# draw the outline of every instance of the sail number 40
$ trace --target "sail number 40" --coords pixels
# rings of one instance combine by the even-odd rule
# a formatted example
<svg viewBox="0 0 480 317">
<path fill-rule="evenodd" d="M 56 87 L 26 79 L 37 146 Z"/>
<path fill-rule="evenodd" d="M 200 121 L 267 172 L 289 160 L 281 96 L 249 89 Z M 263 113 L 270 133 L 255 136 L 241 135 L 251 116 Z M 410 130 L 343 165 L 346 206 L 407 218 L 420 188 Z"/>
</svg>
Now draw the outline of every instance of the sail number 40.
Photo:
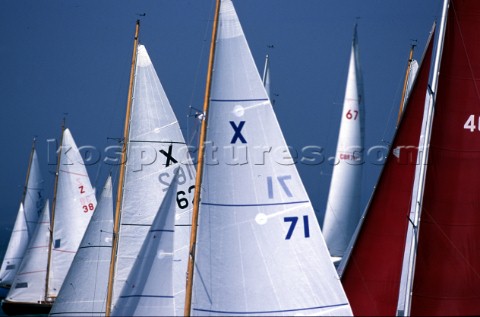
<svg viewBox="0 0 480 317">
<path fill-rule="evenodd" d="M 478 117 L 478 126 L 475 125 L 475 115 L 473 114 L 471 114 L 468 118 L 464 125 L 464 129 L 469 130 L 471 131 L 469 132 L 474 132 L 478 127 L 478 131 L 480 131 L 480 114 Z"/>
</svg>

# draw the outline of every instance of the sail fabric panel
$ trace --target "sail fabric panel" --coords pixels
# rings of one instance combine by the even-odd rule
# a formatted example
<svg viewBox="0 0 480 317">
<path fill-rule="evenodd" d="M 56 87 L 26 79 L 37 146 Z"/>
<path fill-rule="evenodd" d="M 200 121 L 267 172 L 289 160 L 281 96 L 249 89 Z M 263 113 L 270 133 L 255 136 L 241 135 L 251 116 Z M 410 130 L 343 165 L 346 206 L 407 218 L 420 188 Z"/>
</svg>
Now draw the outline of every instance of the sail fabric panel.
<svg viewBox="0 0 480 317">
<path fill-rule="evenodd" d="M 350 255 L 342 276 L 342 283 L 355 315 L 376 315 L 380 316 L 395 315 L 397 306 L 402 269 L 402 265 L 408 225 L 408 219 L 412 198 L 412 191 L 417 163 L 418 146 L 420 138 L 431 59 L 433 47 L 432 35 L 427 44 L 419 70 L 400 122 L 398 126 L 377 185 L 365 212 Z"/>
<path fill-rule="evenodd" d="M 10 239 L 5 253 L 0 272 L 0 285 L 9 288 L 12 284 L 18 270 L 28 244 L 28 233 L 23 204 L 21 202 L 19 208 L 17 215 Z"/>
<path fill-rule="evenodd" d="M 58 173 L 58 178 L 56 198 L 54 209 L 54 218 L 51 263 L 50 268 L 48 296 L 56 297 L 61 287 L 80 244 L 97 203 L 94 190 L 91 184 L 82 156 L 77 147 L 69 129 L 65 129 L 63 133 L 63 138 Z"/>
<path fill-rule="evenodd" d="M 51 316 L 70 316 L 74 315 L 91 316 L 105 316 L 105 304 L 112 245 L 113 219 L 113 209 L 112 186 L 111 176 L 109 176 L 104 186 L 97 206 L 93 214 L 84 236 L 60 291 L 50 312 Z"/>
<path fill-rule="evenodd" d="M 44 206 L 44 181 L 41 172 L 38 157 L 35 149 L 33 149 L 32 156 L 31 164 L 29 170 L 28 181 L 26 185 L 25 196 L 23 200 L 24 207 L 25 213 L 25 217 L 27 225 L 29 239 L 32 236 L 35 229 L 36 224 Z"/>
<path fill-rule="evenodd" d="M 223 0 L 220 7 L 219 26 L 207 128 L 205 160 L 193 281 L 192 315 L 292 315 L 296 314 L 351 315 L 350 308 L 330 258 L 311 204 L 295 166 L 251 54 L 231 1 Z"/>
<path fill-rule="evenodd" d="M 5 300 L 12 302 L 31 302 L 36 303 L 45 300 L 46 274 L 46 269 L 48 260 L 49 240 L 50 214 L 49 203 L 47 201 L 37 222 L 36 229 L 28 246 L 11 288 Z"/>
<path fill-rule="evenodd" d="M 363 171 L 364 130 L 365 112 L 362 74 L 360 68 L 356 27 L 352 44 L 348 75 L 338 140 L 335 160 L 327 203 L 324 221 L 322 229 L 331 256 L 342 258 L 361 216 L 360 201 L 362 175 Z"/>
<path fill-rule="evenodd" d="M 480 315 L 480 197 L 477 192 L 480 187 L 480 134 L 479 130 L 480 100 L 480 43 L 478 39 L 478 31 L 480 27 L 480 2 L 452 0 L 449 8 L 436 99 L 427 170 L 419 235 L 419 241 L 413 287 L 412 306 L 412 315 Z"/>
<path fill-rule="evenodd" d="M 159 209 L 146 237 L 138 256 L 112 313 L 113 316 L 174 316 L 183 311 L 184 305 L 180 305 L 180 311 L 175 312 L 176 296 L 173 283 L 174 276 L 172 273 L 174 269 L 174 249 L 175 217 L 178 208 L 176 199 L 178 179 L 178 174 L 176 174 Z M 183 293 L 178 296 L 185 298 L 185 294 Z M 185 273 L 182 280 L 185 285 Z"/>
<path fill-rule="evenodd" d="M 40 214 L 44 206 L 43 187 L 43 179 L 41 175 L 36 149 L 32 149 L 31 160 L 29 164 L 26 187 L 25 188 L 24 197 L 17 215 L 11 237 L 0 270 L 0 285 L 11 285 L 13 281 L 29 242 L 33 235 Z"/>
<path fill-rule="evenodd" d="M 176 170 L 178 169 L 178 185 L 177 198 L 179 207 L 177 215 L 177 224 L 182 227 L 175 232 L 175 241 L 176 259 L 173 272 L 181 279 L 175 278 L 174 283 L 177 294 L 184 294 L 188 255 L 188 246 L 190 234 L 191 214 L 188 210 L 192 207 L 195 177 L 195 169 L 189 155 L 187 147 L 178 122 L 146 50 L 143 45 L 139 45 L 137 55 L 133 99 L 129 129 L 129 140 L 127 146 L 127 158 L 121 210 L 121 218 L 112 304 L 114 305 L 125 283 L 167 191 Z M 174 168 L 170 168 L 176 164 L 180 164 Z"/>
</svg>

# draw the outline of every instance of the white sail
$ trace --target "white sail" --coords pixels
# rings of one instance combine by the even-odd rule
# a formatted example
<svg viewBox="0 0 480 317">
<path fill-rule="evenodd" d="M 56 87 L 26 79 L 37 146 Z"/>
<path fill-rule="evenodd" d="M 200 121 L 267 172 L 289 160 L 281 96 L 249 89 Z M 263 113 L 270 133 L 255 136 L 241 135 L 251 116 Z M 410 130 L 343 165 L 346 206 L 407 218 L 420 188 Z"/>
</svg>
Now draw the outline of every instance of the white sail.
<svg viewBox="0 0 480 317">
<path fill-rule="evenodd" d="M 111 176 L 109 176 L 105 184 L 97 206 L 94 212 L 90 222 L 61 289 L 50 312 L 50 316 L 105 316 L 105 302 L 112 243 L 113 223 L 113 209 L 112 186 Z"/>
<path fill-rule="evenodd" d="M 138 256 L 127 280 L 131 287 L 125 287 L 122 291 L 116 306 L 112 313 L 113 316 L 176 316 L 175 309 L 177 297 L 183 298 L 186 296 L 183 293 L 177 296 L 174 293 L 173 276 L 174 252 L 175 215 L 178 208 L 176 199 L 177 191 L 178 175 L 173 180 L 150 228 L 141 250 Z M 183 275 L 183 284 L 185 284 L 185 275 Z M 180 309 L 183 309 L 183 305 L 181 305 Z"/>
<path fill-rule="evenodd" d="M 46 278 L 46 270 L 48 258 L 49 233 L 50 221 L 50 215 L 49 202 L 47 200 L 36 226 L 36 229 L 29 244 L 14 281 L 5 301 L 16 302 L 31 302 L 35 303 L 44 301 L 45 296 Z"/>
<path fill-rule="evenodd" d="M 48 286 L 48 297 L 56 297 L 61 287 L 82 239 L 96 205 L 95 193 L 93 189 L 85 166 L 81 155 L 68 128 L 63 131 L 63 138 L 58 173 L 58 181 L 57 186 L 56 201 L 52 211 L 53 225 L 53 240 L 51 250 L 51 259 Z"/>
<path fill-rule="evenodd" d="M 3 287 L 9 288 L 12 284 L 28 244 L 28 235 L 27 224 L 25 220 L 25 215 L 23 203 L 20 204 L 16 219 L 8 245 L 3 261 L 0 273 L 0 285 Z"/>
<path fill-rule="evenodd" d="M 175 259 L 174 274 L 180 278 L 174 284 L 176 294 L 184 294 L 190 227 L 191 212 L 184 212 L 190 209 L 193 196 L 195 174 L 180 127 L 146 50 L 143 45 L 139 45 L 137 59 L 127 152 L 127 161 L 121 209 L 121 220 L 117 253 L 116 271 L 114 279 L 113 305 L 127 282 L 127 278 L 131 270 L 165 195 L 169 185 L 173 178 L 174 169 L 166 169 L 176 163 L 181 163 L 178 167 L 178 177 L 179 187 L 175 197 L 180 210 L 176 217 L 175 250 L 182 250 Z"/>
<path fill-rule="evenodd" d="M 27 226 L 29 237 L 32 237 L 35 230 L 35 227 L 42 210 L 44 206 L 44 183 L 43 178 L 41 174 L 40 167 L 37 154 L 35 149 L 33 149 L 32 158 L 28 177 L 28 181 L 26 187 L 23 201 Z"/>
<path fill-rule="evenodd" d="M 337 315 L 352 315 L 349 304 L 330 258 L 311 204 L 289 152 L 281 130 L 251 54 L 232 2 L 227 0 L 221 1 L 209 111 L 207 115 L 207 141 L 214 152 L 206 151 L 202 188 L 193 280 L 192 315 L 261 315 L 290 316 L 298 314 Z"/>
<path fill-rule="evenodd" d="M 27 174 L 27 180 L 25 185 L 24 194 L 16 219 L 12 233 L 2 265 L 0 269 L 0 286 L 9 288 L 12 283 L 27 247 L 30 240 L 33 235 L 38 219 L 44 205 L 43 190 L 43 180 L 41 174 L 36 150 L 32 147 L 31 157 Z"/>
<path fill-rule="evenodd" d="M 338 260 L 343 256 L 358 223 L 361 215 L 360 201 L 362 172 L 363 168 L 364 128 L 364 106 L 363 87 L 359 62 L 356 26 L 351 49 L 350 62 L 343 108 L 334 166 L 333 171 L 322 230 L 331 255 L 334 261 Z"/>
</svg>

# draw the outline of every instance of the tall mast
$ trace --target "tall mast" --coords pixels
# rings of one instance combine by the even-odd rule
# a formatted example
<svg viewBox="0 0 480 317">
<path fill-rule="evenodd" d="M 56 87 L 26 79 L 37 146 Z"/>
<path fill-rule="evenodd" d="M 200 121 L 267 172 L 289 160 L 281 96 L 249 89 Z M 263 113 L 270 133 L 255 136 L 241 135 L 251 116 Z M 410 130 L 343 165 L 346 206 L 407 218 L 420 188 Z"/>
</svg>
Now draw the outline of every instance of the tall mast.
<svg viewBox="0 0 480 317">
<path fill-rule="evenodd" d="M 410 247 L 410 258 L 407 269 L 408 271 L 407 283 L 405 295 L 404 316 L 409 316 L 411 308 L 411 300 L 417 248 L 419 233 L 419 223 L 423 202 L 423 197 L 425 185 L 428 157 L 429 147 L 431 136 L 431 131 L 433 123 L 434 109 L 436 98 L 438 82 L 438 78 L 440 70 L 447 20 L 447 16 L 449 4 L 449 0 L 444 0 L 436 53 L 432 81 L 427 94 L 428 107 L 425 112 L 426 120 L 422 129 L 422 135 L 420 141 L 418 154 L 421 159 L 419 165 L 418 185 L 412 195 L 416 195 L 415 199 L 414 218 L 410 220 L 413 227 L 415 237 L 413 242 Z"/>
<path fill-rule="evenodd" d="M 269 56 L 267 53 L 265 60 L 264 70 L 262 80 L 264 87 L 266 83 L 269 66 Z"/>
<path fill-rule="evenodd" d="M 33 156 L 35 149 L 36 138 L 34 138 L 32 144 L 29 160 L 27 172 L 26 179 L 23 192 L 22 199 L 22 203 L 25 204 L 25 200 L 28 187 L 28 184 L 30 176 L 31 167 L 33 159 Z"/>
<path fill-rule="evenodd" d="M 397 121 L 397 127 L 404 109 L 406 93 L 408 84 L 408 81 L 411 69 L 411 64 L 413 60 L 413 54 L 415 46 L 415 44 L 412 44 L 410 50 L 408 62 L 405 76 L 401 99 Z"/>
<path fill-rule="evenodd" d="M 65 116 L 62 123 L 62 129 L 60 141 L 60 145 L 59 150 L 57 156 L 57 163 L 55 177 L 54 190 L 52 204 L 49 234 L 48 256 L 47 267 L 46 277 L 45 284 L 45 301 L 47 301 L 48 297 L 49 280 L 50 274 L 51 258 L 53 239 L 54 224 L 55 214 L 56 199 L 59 173 L 61 156 L 63 143 L 63 137 L 65 129 Z"/>
<path fill-rule="evenodd" d="M 124 129 L 123 142 L 121 160 L 118 186 L 117 191 L 116 205 L 113 234 L 111 260 L 110 264 L 108 284 L 106 304 L 106 316 L 110 316 L 113 292 L 114 275 L 116 260 L 116 255 L 118 244 L 118 237 L 121 207 L 123 198 L 123 192 L 125 173 L 129 132 L 131 111 L 135 72 L 137 58 L 138 40 L 140 23 L 137 19 L 135 31 L 133 50 L 129 83 L 129 87 L 127 99 L 126 116 L 125 115 Z"/>
<path fill-rule="evenodd" d="M 203 173 L 204 143 L 205 143 L 207 123 L 211 89 L 211 82 L 213 67 L 215 52 L 217 34 L 219 14 L 221 0 L 216 0 L 216 5 L 213 25 L 207 74 L 203 114 L 204 112 L 199 141 L 199 145 L 197 171 L 195 184 L 194 201 L 192 219 L 191 234 L 189 250 L 189 257 L 187 273 L 184 316 L 190 316 L 192 292 L 194 270 L 195 250 L 197 236 L 198 216 L 199 211 L 200 191 L 202 181 Z"/>
</svg>

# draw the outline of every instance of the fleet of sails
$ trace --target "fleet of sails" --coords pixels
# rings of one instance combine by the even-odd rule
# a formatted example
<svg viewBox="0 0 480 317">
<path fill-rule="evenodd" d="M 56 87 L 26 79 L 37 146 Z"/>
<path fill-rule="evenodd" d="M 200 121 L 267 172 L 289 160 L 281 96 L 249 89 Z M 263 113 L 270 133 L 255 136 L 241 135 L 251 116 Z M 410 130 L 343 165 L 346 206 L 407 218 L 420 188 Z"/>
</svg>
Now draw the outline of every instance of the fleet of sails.
<svg viewBox="0 0 480 317">
<path fill-rule="evenodd" d="M 480 4 L 472 0 L 445 0 L 438 32 L 434 24 L 420 61 L 409 64 L 399 120 L 379 181 L 362 216 L 360 212 L 361 167 L 364 135 L 364 98 L 355 27 L 337 149 L 338 164 L 334 168 L 322 231 L 291 156 L 271 103 L 268 55 L 262 78 L 256 67 L 232 0 L 218 0 L 216 5 L 205 100 L 197 164 L 195 168 L 177 120 L 144 45 L 139 43 L 139 21 L 136 25 L 119 176 L 115 194 L 114 180 L 109 176 L 97 201 L 81 156 L 69 129 L 62 130 L 53 201 L 45 201 L 37 154 L 32 146 L 24 193 L 0 273 L 0 286 L 7 294 L 1 306 L 7 314 L 48 313 L 53 316 L 149 316 L 216 315 L 221 316 L 364 315 L 480 315 L 480 214 L 478 162 L 480 155 L 480 95 L 479 90 L 480 52 L 475 35 L 480 26 Z M 204 161 L 206 148 L 216 148 L 216 157 Z M 284 165 L 273 155 L 280 149 Z"/>
</svg>

